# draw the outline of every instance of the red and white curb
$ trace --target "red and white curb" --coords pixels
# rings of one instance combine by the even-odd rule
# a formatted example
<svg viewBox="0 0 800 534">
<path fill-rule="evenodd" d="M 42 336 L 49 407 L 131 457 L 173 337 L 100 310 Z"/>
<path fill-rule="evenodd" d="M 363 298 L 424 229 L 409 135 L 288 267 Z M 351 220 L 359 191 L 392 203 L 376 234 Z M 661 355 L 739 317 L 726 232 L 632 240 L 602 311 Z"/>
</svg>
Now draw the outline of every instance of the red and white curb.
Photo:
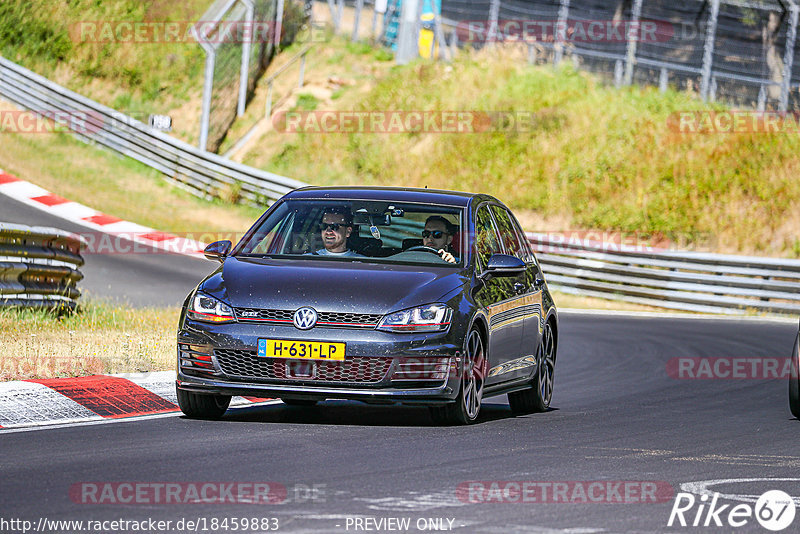
<svg viewBox="0 0 800 534">
<path fill-rule="evenodd" d="M 103 213 L 79 203 L 62 198 L 34 184 L 0 170 L 0 193 L 25 204 L 55 216 L 59 217 L 97 232 L 108 235 L 116 239 L 123 239 L 168 252 L 204 259 L 202 252 L 205 247 L 204 243 L 162 232 Z M 90 242 L 90 245 L 102 250 L 103 244 Z"/>
<path fill-rule="evenodd" d="M 99 375 L 83 377 L 0 382 L 0 433 L 5 429 L 98 421 L 179 412 L 175 388 L 175 371 L 116 375 Z M 246 406 L 267 401 L 267 399 L 252 397 L 234 397 L 230 406 Z"/>
</svg>

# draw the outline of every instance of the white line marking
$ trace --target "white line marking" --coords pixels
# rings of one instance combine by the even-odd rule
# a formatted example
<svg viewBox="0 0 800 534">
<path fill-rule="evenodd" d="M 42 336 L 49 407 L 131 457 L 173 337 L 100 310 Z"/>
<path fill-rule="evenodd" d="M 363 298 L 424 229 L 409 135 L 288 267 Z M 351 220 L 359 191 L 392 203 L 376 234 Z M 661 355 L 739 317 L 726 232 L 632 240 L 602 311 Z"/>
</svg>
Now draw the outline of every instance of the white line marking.
<svg viewBox="0 0 800 534">
<path fill-rule="evenodd" d="M 722 479 L 702 481 L 687 482 L 680 485 L 682 491 L 695 494 L 699 496 L 706 495 L 711 498 L 717 492 L 720 498 L 742 502 L 755 503 L 760 495 L 742 494 L 728 494 L 713 490 L 707 489 L 711 486 L 715 486 L 723 484 L 730 484 L 760 482 L 800 482 L 800 478 L 743 478 L 739 479 Z M 800 506 L 800 497 L 794 496 L 795 506 Z M 765 492 L 775 488 L 773 485 L 764 489 Z"/>
</svg>

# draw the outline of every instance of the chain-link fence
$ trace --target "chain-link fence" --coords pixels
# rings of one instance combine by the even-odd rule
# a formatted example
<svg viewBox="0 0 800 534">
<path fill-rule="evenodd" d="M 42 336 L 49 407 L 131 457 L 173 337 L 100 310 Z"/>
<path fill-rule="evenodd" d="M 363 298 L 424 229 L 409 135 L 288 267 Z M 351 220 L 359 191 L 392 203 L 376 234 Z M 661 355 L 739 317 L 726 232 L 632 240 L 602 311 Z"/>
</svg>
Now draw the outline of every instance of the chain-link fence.
<svg viewBox="0 0 800 534">
<path fill-rule="evenodd" d="M 638 83 L 695 90 L 705 99 L 726 101 L 734 105 L 777 110 L 797 109 L 800 105 L 800 69 L 793 64 L 797 44 L 798 5 L 792 0 L 685 0 L 678 2 L 663 0 L 553 0 L 531 1 L 507 0 L 459 1 L 442 0 L 442 18 L 449 44 L 478 47 L 497 42 L 516 42 L 529 47 L 529 61 L 555 63 L 570 58 L 575 64 L 613 79 L 618 84 Z"/>
<path fill-rule="evenodd" d="M 217 152 L 229 128 L 236 118 L 244 113 L 244 107 L 252 94 L 257 80 L 266 70 L 275 48 L 277 25 L 281 15 L 278 11 L 283 4 L 281 0 L 217 0 L 206 13 L 197 28 L 197 37 L 206 54 L 205 76 L 199 148 Z"/>
<path fill-rule="evenodd" d="M 796 0 L 594 0 L 414 0 L 422 14 L 416 33 L 427 24 L 436 26 L 435 37 L 439 57 L 448 57 L 448 51 L 460 47 L 478 48 L 497 43 L 528 47 L 526 56 L 531 63 L 557 63 L 567 60 L 582 68 L 598 73 L 619 85 L 637 83 L 695 91 L 708 100 L 721 100 L 737 106 L 786 111 L 800 109 L 800 66 L 795 65 L 799 8 Z M 385 12 L 380 14 L 381 39 L 384 44 L 394 47 L 397 41 L 398 19 L 404 0 L 388 0 Z M 341 12 L 343 5 L 359 10 L 366 6 L 367 17 L 380 1 L 327 0 L 332 13 Z M 436 20 L 430 23 L 431 11 Z"/>
</svg>

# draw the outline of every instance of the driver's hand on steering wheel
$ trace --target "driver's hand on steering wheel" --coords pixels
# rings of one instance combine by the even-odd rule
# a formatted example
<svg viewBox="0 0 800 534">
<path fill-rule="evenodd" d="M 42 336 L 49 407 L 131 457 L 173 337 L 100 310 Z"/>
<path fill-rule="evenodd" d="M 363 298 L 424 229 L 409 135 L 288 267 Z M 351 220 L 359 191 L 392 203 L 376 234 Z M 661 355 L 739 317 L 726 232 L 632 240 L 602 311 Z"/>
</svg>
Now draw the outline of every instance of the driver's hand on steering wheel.
<svg viewBox="0 0 800 534">
<path fill-rule="evenodd" d="M 443 260 L 444 260 L 450 263 L 456 263 L 456 260 L 454 256 L 449 252 L 443 249 L 439 249 L 438 252 Z"/>
</svg>

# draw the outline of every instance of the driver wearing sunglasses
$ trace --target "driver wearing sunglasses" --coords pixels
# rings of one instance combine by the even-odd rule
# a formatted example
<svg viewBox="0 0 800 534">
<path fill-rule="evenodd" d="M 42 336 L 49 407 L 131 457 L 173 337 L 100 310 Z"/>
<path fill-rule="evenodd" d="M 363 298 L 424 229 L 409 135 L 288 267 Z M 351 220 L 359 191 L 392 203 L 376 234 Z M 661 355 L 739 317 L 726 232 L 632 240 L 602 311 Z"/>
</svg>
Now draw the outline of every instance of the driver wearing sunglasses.
<svg viewBox="0 0 800 534">
<path fill-rule="evenodd" d="M 426 221 L 424 230 L 422 231 L 423 245 L 437 250 L 442 259 L 450 263 L 455 263 L 459 260 L 449 251 L 453 238 L 453 231 L 451 231 L 452 226 L 450 222 L 442 216 L 435 215 L 429 217 Z"/>
<path fill-rule="evenodd" d="M 363 257 L 362 255 L 347 248 L 347 239 L 351 234 L 353 229 L 352 216 L 349 212 L 345 212 L 334 209 L 330 209 L 325 212 L 319 224 L 319 229 L 324 247 L 315 253 L 321 255 L 344 257 Z"/>
</svg>

